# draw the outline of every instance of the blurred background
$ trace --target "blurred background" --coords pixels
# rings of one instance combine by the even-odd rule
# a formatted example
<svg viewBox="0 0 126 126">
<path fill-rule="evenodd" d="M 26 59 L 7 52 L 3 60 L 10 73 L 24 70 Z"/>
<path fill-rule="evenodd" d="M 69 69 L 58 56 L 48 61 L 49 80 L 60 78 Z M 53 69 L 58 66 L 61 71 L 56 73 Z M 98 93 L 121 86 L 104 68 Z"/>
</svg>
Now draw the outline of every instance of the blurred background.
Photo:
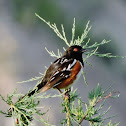
<svg viewBox="0 0 126 126">
<path fill-rule="evenodd" d="M 36 82 L 17 84 L 17 82 L 29 79 L 36 76 L 40 76 L 39 72 L 45 72 L 45 66 L 49 66 L 51 62 L 55 60 L 55 58 L 50 57 L 48 53 L 45 51 L 45 47 L 56 52 L 57 48 L 58 48 L 63 52 L 62 46 L 67 47 L 63 41 L 57 37 L 53 31 L 45 24 L 39 19 L 35 15 L 36 12 L 47 21 L 49 21 L 52 23 L 56 23 L 60 30 L 60 24 L 64 25 L 66 33 L 68 40 L 72 39 L 71 38 L 71 30 L 73 22 L 73 18 L 76 17 L 76 36 L 81 35 L 86 24 L 89 19 L 92 26 L 89 36 L 91 39 L 91 43 L 100 42 L 104 39 L 113 41 L 102 48 L 98 51 L 102 53 L 111 52 L 115 55 L 119 55 L 126 56 L 126 44 L 125 40 L 126 34 L 126 1 L 124 0 L 81 0 L 66 0 L 62 1 L 58 0 L 36 0 L 0 0 L 0 93 L 4 96 L 11 93 L 16 87 L 19 93 L 26 93 L 30 88 L 32 89 L 36 84 Z M 120 91 L 120 97 L 117 99 L 109 99 L 106 103 L 105 108 L 112 106 L 111 110 L 108 115 L 118 114 L 118 116 L 112 119 L 112 122 L 120 122 L 120 126 L 124 126 L 126 123 L 126 111 L 125 107 L 126 103 L 126 91 L 125 93 L 126 85 L 126 59 L 116 59 L 98 58 L 94 56 L 88 59 L 89 64 L 90 63 L 94 65 L 92 67 L 86 64 L 85 65 L 85 69 L 87 81 L 89 85 L 88 87 L 84 84 L 82 76 L 74 86 L 74 89 L 78 87 L 78 92 L 84 101 L 87 101 L 88 92 L 94 87 L 96 87 L 98 83 L 102 84 L 104 91 L 110 84 L 115 84 L 113 88 L 118 91 Z M 51 105 L 51 108 L 47 114 L 44 118 L 45 120 L 49 116 L 49 121 L 53 124 L 58 126 L 60 125 L 60 121 L 65 115 L 61 114 L 61 109 L 60 105 L 61 99 L 59 98 L 52 98 L 41 102 L 43 106 L 46 106 L 46 111 Z M 2 126 L 13 126 L 13 118 L 6 118 L 0 114 L 0 121 Z M 6 110 L 9 108 L 0 98 L 0 109 Z M 46 93 L 57 94 L 59 93 L 54 90 L 50 90 Z M 38 126 L 44 124 L 34 121 L 33 123 Z M 82 125 L 88 125 L 85 120 Z"/>
</svg>

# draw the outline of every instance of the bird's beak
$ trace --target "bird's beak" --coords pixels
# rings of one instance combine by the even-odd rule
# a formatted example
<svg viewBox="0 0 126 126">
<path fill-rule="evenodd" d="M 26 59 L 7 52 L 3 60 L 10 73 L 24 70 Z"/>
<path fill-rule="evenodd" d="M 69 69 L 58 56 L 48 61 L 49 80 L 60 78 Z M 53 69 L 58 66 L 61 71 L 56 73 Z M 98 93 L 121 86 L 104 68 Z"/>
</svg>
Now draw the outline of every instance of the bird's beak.
<svg viewBox="0 0 126 126">
<path fill-rule="evenodd" d="M 86 51 L 87 50 L 82 48 L 81 52 L 83 53 L 86 52 Z"/>
</svg>

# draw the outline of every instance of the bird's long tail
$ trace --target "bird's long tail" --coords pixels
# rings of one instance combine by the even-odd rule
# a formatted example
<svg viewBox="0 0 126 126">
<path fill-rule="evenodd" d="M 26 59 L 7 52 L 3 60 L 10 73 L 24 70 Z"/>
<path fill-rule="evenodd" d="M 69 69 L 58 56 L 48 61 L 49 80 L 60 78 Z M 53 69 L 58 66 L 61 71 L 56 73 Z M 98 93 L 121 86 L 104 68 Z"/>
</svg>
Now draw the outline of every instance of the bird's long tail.
<svg viewBox="0 0 126 126">
<path fill-rule="evenodd" d="M 33 95 L 37 92 L 38 92 L 44 87 L 46 83 L 42 82 L 41 83 L 37 85 L 35 89 L 34 89 L 26 95 L 29 96 L 29 97 Z"/>
</svg>

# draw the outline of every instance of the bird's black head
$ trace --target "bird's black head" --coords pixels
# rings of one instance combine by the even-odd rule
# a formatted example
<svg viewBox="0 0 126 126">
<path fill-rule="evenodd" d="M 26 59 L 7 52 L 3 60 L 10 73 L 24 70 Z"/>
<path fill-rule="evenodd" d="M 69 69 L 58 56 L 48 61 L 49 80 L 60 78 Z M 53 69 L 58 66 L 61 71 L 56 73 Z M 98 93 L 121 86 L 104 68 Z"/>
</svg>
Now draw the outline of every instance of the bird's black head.
<svg viewBox="0 0 126 126">
<path fill-rule="evenodd" d="M 74 58 L 81 61 L 82 63 L 82 55 L 86 50 L 81 47 L 82 46 L 76 45 L 74 45 L 70 47 L 66 50 L 64 55 L 68 58 Z"/>
</svg>

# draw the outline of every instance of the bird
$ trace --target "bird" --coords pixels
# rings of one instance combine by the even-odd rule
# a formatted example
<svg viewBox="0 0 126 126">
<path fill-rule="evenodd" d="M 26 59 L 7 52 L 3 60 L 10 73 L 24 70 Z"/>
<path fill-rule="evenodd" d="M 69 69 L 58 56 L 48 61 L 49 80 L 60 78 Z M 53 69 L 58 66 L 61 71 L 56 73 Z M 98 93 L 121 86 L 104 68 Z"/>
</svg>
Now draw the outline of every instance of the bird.
<svg viewBox="0 0 126 126">
<path fill-rule="evenodd" d="M 51 88 L 58 89 L 59 92 L 62 93 L 61 89 L 65 89 L 65 90 L 69 89 L 74 82 L 80 77 L 82 70 L 84 66 L 82 55 L 87 50 L 78 45 L 73 45 L 69 47 L 68 48 L 65 52 L 64 55 L 54 61 L 49 67 L 46 71 L 44 76 L 41 82 L 37 85 L 35 89 L 34 89 L 26 95 L 29 96 L 31 96 L 37 92 L 44 92 L 50 89 Z"/>
<path fill-rule="evenodd" d="M 70 88 L 71 86 L 80 76 L 84 66 L 84 64 L 82 56 L 83 53 L 86 52 L 86 49 L 83 49 L 81 46 L 77 45 L 72 45 L 74 46 L 70 46 L 65 52 L 64 55 L 54 61 L 49 67 L 46 71 L 44 76 L 42 80 L 33 90 L 29 92 L 25 95 L 19 99 L 19 101 L 25 97 L 25 96 L 29 96 L 29 97 L 33 95 L 37 92 L 44 92 L 50 89 L 51 88 L 58 89 L 59 92 L 65 96 L 63 97 L 66 98 L 69 100 L 70 103 L 70 97 L 69 92 L 71 91 Z M 10 113 L 12 113 L 12 109 L 14 112 L 14 108 L 11 108 L 7 111 Z M 66 91 L 64 95 L 61 89 L 63 89 L 67 90 L 67 93 Z M 32 120 L 31 117 L 26 117 L 30 119 L 30 121 Z M 19 123 L 18 118 L 17 120 L 17 126 Z M 24 116 L 23 113 L 22 116 Z"/>
</svg>

